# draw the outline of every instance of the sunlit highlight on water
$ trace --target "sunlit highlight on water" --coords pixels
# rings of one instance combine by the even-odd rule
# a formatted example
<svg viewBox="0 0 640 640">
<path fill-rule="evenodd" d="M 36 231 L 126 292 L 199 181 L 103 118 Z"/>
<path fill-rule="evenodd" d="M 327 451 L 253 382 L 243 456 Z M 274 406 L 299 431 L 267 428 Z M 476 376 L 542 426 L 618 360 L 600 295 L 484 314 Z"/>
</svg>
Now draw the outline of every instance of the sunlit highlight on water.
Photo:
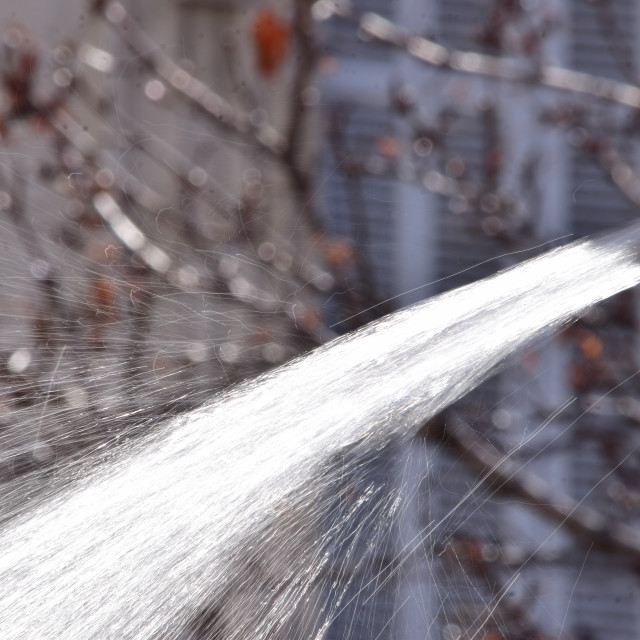
<svg viewBox="0 0 640 640">
<path fill-rule="evenodd" d="M 328 606 L 311 597 L 323 570 L 339 548 L 348 555 L 350 542 L 343 539 L 352 513 L 347 511 L 327 525 L 327 500 L 319 490 L 394 440 L 409 438 L 418 426 L 474 387 L 509 354 L 539 334 L 566 321 L 584 308 L 640 281 L 636 249 L 640 233 L 636 228 L 606 238 L 560 249 L 497 276 L 409 308 L 328 345 L 268 375 L 222 395 L 210 405 L 166 424 L 162 435 L 124 446 L 117 458 L 8 524 L 0 540 L 0 637 L 6 640 L 32 638 L 119 639 L 175 637 L 176 629 L 186 628 L 204 606 L 234 592 L 242 606 L 226 612 L 226 638 L 267 638 L 277 631 L 320 636 L 340 604 L 339 596 Z M 385 495 L 369 486 L 352 510 L 371 509 L 370 535 L 374 535 L 398 504 L 390 487 Z M 262 560 L 263 581 L 253 580 L 248 559 L 255 554 Z M 300 603 L 314 612 L 310 623 L 295 622 L 293 612 Z M 339 471 L 335 461 L 344 452 L 349 453 Z"/>
</svg>

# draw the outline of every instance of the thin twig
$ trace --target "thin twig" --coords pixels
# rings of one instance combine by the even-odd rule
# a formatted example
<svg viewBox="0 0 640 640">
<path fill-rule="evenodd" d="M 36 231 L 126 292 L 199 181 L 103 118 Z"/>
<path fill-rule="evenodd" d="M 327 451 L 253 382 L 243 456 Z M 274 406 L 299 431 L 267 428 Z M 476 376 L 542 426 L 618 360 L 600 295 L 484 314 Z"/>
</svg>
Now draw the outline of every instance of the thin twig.
<svg viewBox="0 0 640 640">
<path fill-rule="evenodd" d="M 313 187 L 313 163 L 303 163 L 306 147 L 304 137 L 304 130 L 308 120 L 309 107 L 305 99 L 305 90 L 312 86 L 312 78 L 316 67 L 317 53 L 313 38 L 313 22 L 311 14 L 311 3 L 307 0 L 295 0 L 292 33 L 296 49 L 296 68 L 291 89 L 290 109 L 287 127 L 286 141 L 287 145 L 284 156 L 285 165 L 291 186 L 296 197 L 298 209 L 314 232 L 322 232 L 323 229 L 315 209 Z"/>
<path fill-rule="evenodd" d="M 223 187 L 205 170 L 175 148 L 149 132 L 139 123 L 120 109 L 117 114 L 131 132 L 118 131 L 117 135 L 122 136 L 130 147 L 140 140 L 145 140 L 144 144 L 135 147 L 209 204 L 225 220 L 231 220 L 245 208 L 242 199 Z M 90 134 L 64 109 L 58 109 L 52 121 L 56 129 L 63 137 L 80 151 L 86 159 L 94 158 L 99 166 L 104 167 L 109 165 L 98 141 Z M 133 200 L 145 210 L 154 214 L 166 206 L 166 201 L 146 184 L 130 173 L 123 175 L 113 171 L 114 186 Z M 325 294 L 328 287 L 320 285 L 309 279 L 303 280 L 303 260 L 292 250 L 293 262 L 289 276 L 295 281 L 294 286 L 298 289 L 307 286 Z M 202 246 L 211 248 L 212 238 L 195 228 L 196 233 Z M 254 259 L 266 269 L 272 270 L 271 262 L 255 254 Z M 325 279 L 330 276 L 318 268 L 318 273 Z M 157 147 L 155 153 L 149 146 Z"/>
<path fill-rule="evenodd" d="M 291 90 L 291 95 L 287 128 L 287 152 L 293 162 L 297 165 L 304 128 L 309 110 L 304 91 L 312 86 L 312 81 L 317 59 L 317 52 L 313 37 L 313 23 L 311 15 L 311 3 L 306 0 L 294 0 L 294 15 L 292 25 L 292 34 L 294 43 L 296 47 L 296 58 L 297 64 Z"/>
<path fill-rule="evenodd" d="M 103 4 L 99 2 L 97 8 L 136 52 L 150 67 L 152 71 L 193 104 L 215 124 L 231 130 L 247 138 L 266 151 L 282 165 L 288 176 L 296 197 L 296 206 L 299 212 L 307 221 L 311 231 L 321 234 L 324 230 L 316 213 L 314 205 L 312 170 L 299 164 L 305 119 L 300 108 L 294 109 L 290 120 L 288 136 L 284 137 L 268 123 L 252 122 L 251 116 L 226 101 L 202 82 L 190 74 L 170 59 L 139 26 L 118 1 Z M 315 57 L 309 31 L 312 25 L 309 9 L 305 3 L 300 3 L 297 40 L 301 51 L 300 71 L 295 76 L 292 90 L 302 105 L 304 88 L 308 83 L 314 67 Z"/>
<path fill-rule="evenodd" d="M 535 84 L 575 93 L 584 94 L 640 110 L 640 88 L 633 85 L 553 65 L 536 66 L 525 61 L 465 51 L 446 47 L 432 40 L 411 34 L 404 28 L 374 13 L 364 13 L 360 20 L 360 28 L 366 36 L 407 51 L 410 55 L 429 66 L 493 78 L 515 83 Z"/>
<path fill-rule="evenodd" d="M 163 198 L 149 187 L 129 174 L 125 181 L 115 176 L 113 186 L 99 191 L 92 197 L 92 203 L 98 213 L 121 243 L 167 283 L 180 289 L 190 290 L 190 284 L 183 284 L 185 270 L 178 267 L 167 252 L 151 240 L 127 215 L 118 203 L 119 192 L 131 197 L 139 205 L 151 212 L 162 208 Z M 59 108 L 51 119 L 52 125 L 61 136 L 81 152 L 87 160 L 91 158 L 98 160 L 100 147 L 97 141 L 67 112 Z M 300 327 L 292 307 L 281 312 L 290 324 L 310 338 L 317 344 L 321 344 L 333 338 L 334 334 L 321 322 L 315 328 Z M 234 296 L 242 303 L 253 310 L 263 311 L 261 305 L 247 296 Z M 216 277 L 225 280 L 220 273 L 216 270 Z"/>
<path fill-rule="evenodd" d="M 249 139 L 259 147 L 273 156 L 280 158 L 288 147 L 282 135 L 268 123 L 254 122 L 249 115 L 236 106 L 231 104 L 164 54 L 161 49 L 139 26 L 120 2 L 110 2 L 105 4 L 99 2 L 97 8 L 125 41 L 150 68 L 171 87 L 190 102 L 211 121 L 217 125 Z"/>
<path fill-rule="evenodd" d="M 461 456 L 478 474 L 482 479 L 496 491 L 514 495 L 577 536 L 598 548 L 626 558 L 635 566 L 640 567 L 640 534 L 627 525 L 609 518 L 569 496 L 553 489 L 538 476 L 522 470 L 521 465 L 505 456 L 488 442 L 478 437 L 475 431 L 459 418 L 449 415 L 446 426 L 440 421 L 433 421 L 422 430 L 428 438 L 438 440 L 455 448 Z"/>
</svg>

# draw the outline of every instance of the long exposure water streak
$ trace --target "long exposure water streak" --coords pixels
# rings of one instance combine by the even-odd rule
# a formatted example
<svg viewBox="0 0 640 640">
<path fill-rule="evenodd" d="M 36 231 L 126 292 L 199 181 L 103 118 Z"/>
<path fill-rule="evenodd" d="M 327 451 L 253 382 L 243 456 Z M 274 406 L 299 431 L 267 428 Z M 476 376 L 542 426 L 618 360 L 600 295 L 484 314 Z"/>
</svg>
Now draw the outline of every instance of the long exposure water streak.
<svg viewBox="0 0 640 640">
<path fill-rule="evenodd" d="M 242 602 L 242 611 L 227 611 L 226 638 L 268 638 L 280 629 L 293 629 L 296 604 L 313 608 L 314 616 L 295 633 L 321 637 L 329 620 L 342 604 L 337 596 L 330 605 L 318 600 L 314 586 L 333 553 L 350 553 L 344 539 L 354 513 L 346 511 L 327 525 L 327 503 L 319 487 L 331 481 L 337 455 L 354 470 L 383 447 L 412 436 L 418 426 L 480 383 L 505 357 L 544 331 L 560 326 L 583 308 L 640 282 L 640 266 L 637 259 L 640 230 L 637 226 L 609 236 L 561 248 L 488 279 L 413 306 L 337 340 L 273 372 L 224 393 L 207 406 L 167 423 L 156 433 L 123 446 L 109 462 L 71 481 L 65 488 L 8 523 L 0 539 L 0 635 L 4 640 L 32 638 L 119 639 L 175 637 L 175 628 L 186 628 L 206 603 L 215 603 L 233 588 Z M 356 508 L 372 515 L 361 535 L 374 534 L 398 505 L 391 487 L 385 496 L 373 489 L 364 492 Z M 248 566 L 271 546 L 280 560 L 270 573 L 271 586 L 252 584 Z"/>
</svg>

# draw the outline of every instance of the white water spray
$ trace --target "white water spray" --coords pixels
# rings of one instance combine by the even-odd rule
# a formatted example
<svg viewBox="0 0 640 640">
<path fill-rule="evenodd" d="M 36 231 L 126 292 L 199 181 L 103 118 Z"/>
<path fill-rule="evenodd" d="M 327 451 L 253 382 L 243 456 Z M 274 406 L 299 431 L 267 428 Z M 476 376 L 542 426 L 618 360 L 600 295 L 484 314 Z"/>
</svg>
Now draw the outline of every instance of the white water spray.
<svg viewBox="0 0 640 640">
<path fill-rule="evenodd" d="M 356 548 L 367 537 L 382 536 L 398 505 L 397 496 L 387 488 L 361 482 L 359 497 L 341 509 L 335 494 L 345 473 L 356 479 L 363 464 L 383 448 L 414 434 L 416 427 L 476 386 L 510 353 L 544 331 L 562 324 L 583 308 L 640 282 L 640 227 L 560 249 L 491 278 L 422 303 L 363 328 L 269 374 L 221 395 L 212 404 L 165 424 L 160 433 L 123 447 L 114 459 L 79 477 L 52 497 L 7 524 L 0 540 L 0 637 L 6 640 L 31 638 L 118 639 L 175 637 L 179 628 L 186 638 L 203 607 L 224 609 L 209 621 L 208 637 L 234 638 L 321 637 L 342 602 L 340 593 L 323 602 L 318 584 L 331 580 L 330 563 L 350 550 L 357 564 Z M 349 525 L 357 515 L 360 523 L 358 537 Z"/>
</svg>

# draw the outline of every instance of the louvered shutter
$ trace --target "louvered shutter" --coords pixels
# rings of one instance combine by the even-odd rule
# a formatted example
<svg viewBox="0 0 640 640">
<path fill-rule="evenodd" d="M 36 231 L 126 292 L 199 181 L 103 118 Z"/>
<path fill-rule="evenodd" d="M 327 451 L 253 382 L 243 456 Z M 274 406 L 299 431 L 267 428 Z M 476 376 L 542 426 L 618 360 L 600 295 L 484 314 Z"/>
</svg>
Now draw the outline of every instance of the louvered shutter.
<svg viewBox="0 0 640 640">
<path fill-rule="evenodd" d="M 637 578 L 624 562 L 617 559 L 612 559 L 610 554 L 603 554 L 592 551 L 585 561 L 585 553 L 576 559 L 576 564 L 584 561 L 585 565 L 580 575 L 575 577 L 575 588 L 572 599 L 572 613 L 574 637 L 594 638 L 594 640 L 637 640 L 638 618 L 637 612 L 638 594 Z"/>
<path fill-rule="evenodd" d="M 490 260 L 505 253 L 505 247 L 494 237 L 487 235 L 481 227 L 482 215 L 476 208 L 470 207 L 463 211 L 457 210 L 454 199 L 441 198 L 438 213 L 438 244 L 436 265 L 439 290 L 448 290 L 474 281 L 495 273 L 501 266 L 499 260 Z M 442 171 L 446 173 L 446 163 L 457 158 L 465 164 L 465 177 L 479 185 L 485 183 L 484 168 L 491 143 L 486 140 L 486 130 L 480 114 L 457 114 L 444 143 Z"/>
<path fill-rule="evenodd" d="M 624 560 L 580 546 L 573 549 L 570 555 L 575 587 L 569 606 L 570 630 L 596 639 L 613 638 L 617 640 L 637 640 L 640 620 L 638 615 L 639 589 L 637 575 Z M 601 448 L 590 438 L 579 441 L 573 455 L 573 464 L 571 470 L 571 482 L 575 497 L 607 518 L 621 519 L 621 514 L 607 490 L 612 485 L 611 472 L 613 464 L 604 457 Z M 590 426 L 600 432 L 613 427 L 617 432 L 613 437 L 620 438 L 623 425 L 612 424 L 616 419 L 609 416 L 605 421 L 591 418 Z"/>
<path fill-rule="evenodd" d="M 612 184 L 606 171 L 597 164 L 597 159 L 588 156 L 575 149 L 572 154 L 571 173 L 571 216 L 572 230 L 578 237 L 587 236 L 629 223 L 638 217 L 638 210 L 628 202 L 616 186 Z M 617 135 L 614 141 L 618 143 L 618 149 L 627 147 Z"/>
<path fill-rule="evenodd" d="M 499 503 L 491 499 L 489 491 L 478 485 L 477 477 L 463 462 L 445 451 L 436 451 L 420 492 L 419 524 L 426 533 L 438 524 L 424 542 L 428 564 L 423 579 L 425 593 L 430 588 L 437 612 L 433 636 L 482 635 L 481 628 L 492 605 L 492 594 L 484 577 L 474 572 L 468 560 L 456 558 L 456 544 L 469 548 L 475 544 L 482 545 L 500 542 Z M 435 211 L 437 236 L 434 279 L 438 290 L 445 291 L 491 275 L 504 265 L 492 259 L 505 253 L 505 247 L 496 237 L 488 235 L 482 228 L 483 214 L 470 201 L 460 206 L 460 199 L 454 195 L 437 197 Z M 458 103 L 453 105 L 440 151 L 438 171 L 457 180 L 448 169 L 449 162 L 459 162 L 465 166 L 459 182 L 473 182 L 479 187 L 487 184 L 487 160 L 495 141 L 487 119 L 480 109 Z M 479 50 L 478 31 L 487 14 L 490 1 L 438 0 L 439 25 L 436 38 L 445 45 L 466 50 Z M 491 379 L 459 402 L 454 409 L 481 431 L 485 428 L 484 421 L 500 397 L 500 380 Z M 474 79 L 466 77 L 465 81 L 473 83 Z"/>
<path fill-rule="evenodd" d="M 569 5 L 570 64 L 575 70 L 621 81 L 635 81 L 635 52 L 638 5 L 635 0 L 608 0 L 604 2 L 588 2 L 584 0 L 570 0 Z M 637 216 L 637 210 L 627 202 L 618 188 L 614 186 L 604 170 L 597 164 L 597 159 L 575 150 L 572 160 L 571 186 L 571 221 L 574 232 L 579 236 L 587 235 L 627 223 Z M 596 133 L 613 142 L 618 150 L 628 155 L 633 151 L 619 130 L 630 115 L 622 110 L 616 111 L 609 104 L 605 108 L 605 115 L 599 114 L 594 104 L 595 119 L 588 124 Z"/>
<path fill-rule="evenodd" d="M 570 0 L 568 21 L 570 29 L 571 45 L 569 61 L 571 68 L 582 72 L 633 83 L 636 79 L 634 43 L 636 39 L 637 25 L 637 0 L 608 0 L 604 1 Z"/>
<path fill-rule="evenodd" d="M 329 230 L 337 235 L 350 238 L 369 264 L 376 296 L 381 300 L 392 295 L 394 271 L 393 251 L 395 199 L 396 181 L 388 176 L 376 176 L 367 172 L 368 163 L 384 162 L 377 150 L 377 142 L 385 136 L 393 136 L 393 124 L 389 111 L 354 105 L 340 107 L 337 111 L 341 135 L 340 148 L 348 159 L 346 163 L 335 165 L 341 161 L 330 150 L 326 150 L 326 158 L 324 194 L 324 207 Z M 356 175 L 345 171 L 348 162 L 365 166 L 361 176 L 357 167 L 354 171 Z"/>
<path fill-rule="evenodd" d="M 481 629 L 492 606 L 492 595 L 485 578 L 478 572 L 474 571 L 463 549 L 472 549 L 474 544 L 482 545 L 497 542 L 497 527 L 498 503 L 491 500 L 489 488 L 480 486 L 476 476 L 452 454 L 445 451 L 439 451 L 433 457 L 428 476 L 424 480 L 421 488 L 418 518 L 420 529 L 425 535 L 421 550 L 427 563 L 422 570 L 423 593 L 431 592 L 432 608 L 437 615 L 436 626 L 447 634 L 455 638 L 455 626 L 463 631 L 465 637 L 482 636 Z"/>
<path fill-rule="evenodd" d="M 353 24 L 340 20 L 335 20 L 324 26 L 322 35 L 323 51 L 327 54 L 338 57 L 361 58 L 370 61 L 383 61 L 390 58 L 391 52 L 389 48 L 378 44 L 363 41 L 357 37 Z M 355 0 L 351 2 L 354 15 L 359 15 L 365 12 L 373 12 L 389 19 L 393 18 L 398 0 Z"/>
<path fill-rule="evenodd" d="M 573 68 L 582 72 L 627 82 L 633 75 L 634 28 L 638 4 L 633 0 L 616 0 L 594 3 L 581 0 L 573 0 L 570 4 L 570 57 Z M 599 165 L 597 156 L 576 148 L 572 153 L 570 183 L 571 194 L 570 213 L 572 230 L 578 236 L 589 235 L 628 223 L 638 217 L 638 211 L 612 182 L 606 170 Z M 611 143 L 629 161 L 633 161 L 633 149 L 626 133 L 622 130 L 625 124 L 631 124 L 632 113 L 627 110 L 609 105 L 599 105 L 594 101 L 587 115 L 589 133 L 599 136 L 606 143 Z"/>
<path fill-rule="evenodd" d="M 439 26 L 438 33 L 439 39 L 444 45 L 464 50 L 480 50 L 480 45 L 478 38 L 482 24 L 486 21 L 493 0 L 479 0 L 475 1 L 465 0 L 438 0 Z"/>
<path fill-rule="evenodd" d="M 486 216 L 476 205 L 468 204 L 464 210 L 460 210 L 457 205 L 459 195 L 440 198 L 437 213 L 436 273 L 436 287 L 441 291 L 449 290 L 489 276 L 506 266 L 499 258 L 505 253 L 505 245 L 494 236 L 488 235 L 483 228 L 483 221 Z M 491 125 L 481 111 L 467 113 L 458 113 L 454 116 L 444 141 L 442 153 L 441 172 L 446 174 L 448 164 L 454 160 L 464 163 L 464 181 L 475 183 L 480 190 L 490 182 L 486 175 L 486 165 L 497 141 L 492 137 L 501 133 L 489 130 L 500 117 L 495 115 Z M 479 415 L 488 416 L 487 408 L 493 408 L 499 400 L 501 395 L 499 378 L 492 378 L 473 391 L 462 401 L 461 406 L 466 418 L 474 422 Z M 475 427 L 480 428 L 480 424 L 476 422 Z M 498 186 L 494 184 L 492 191 Z"/>
<path fill-rule="evenodd" d="M 393 290 L 395 268 L 393 256 L 395 192 L 397 183 L 391 178 L 384 175 L 383 160 L 378 152 L 377 143 L 382 137 L 395 135 L 390 110 L 349 101 L 336 103 L 325 110 L 329 118 L 334 118 L 339 132 L 338 146 L 327 140 L 323 177 L 323 190 L 324 208 L 328 230 L 336 235 L 350 238 L 359 251 L 370 272 L 374 296 L 381 300 L 396 294 Z M 393 63 L 391 51 L 388 47 L 374 43 L 359 41 L 352 23 L 341 20 L 330 20 L 324 27 L 322 35 L 323 51 L 337 58 L 338 63 L 359 64 L 358 58 L 364 59 L 361 74 L 384 74 L 382 65 Z M 351 4 L 355 16 L 366 12 L 374 12 L 390 19 L 394 17 L 398 0 L 357 0 Z M 348 164 L 362 164 L 364 170 L 361 175 L 344 172 Z M 385 104 L 386 87 L 381 86 L 380 104 Z M 351 66 L 355 74 L 358 68 Z"/>
<path fill-rule="evenodd" d="M 574 549 L 572 559 L 575 587 L 568 607 L 567 626 L 569 631 L 596 639 L 635 640 L 640 634 L 638 579 L 623 562 L 594 550 L 587 554 L 583 548 Z M 578 71 L 627 82 L 636 80 L 635 55 L 638 3 L 634 0 L 609 0 L 605 2 L 588 2 L 584 0 L 570 0 L 569 5 L 570 43 L 570 66 Z M 628 202 L 595 158 L 578 150 L 572 151 L 570 178 L 570 221 L 573 232 L 578 236 L 589 235 L 630 222 L 638 217 L 638 209 Z M 598 440 L 610 430 L 614 440 L 625 438 L 625 422 L 615 411 L 608 415 L 590 412 L 575 426 L 595 435 L 578 439 L 570 457 L 570 487 L 575 497 L 608 517 L 622 517 L 607 491 L 615 479 L 611 469 L 617 464 L 607 456 Z M 634 149 L 626 135 L 620 131 L 630 114 L 622 109 L 594 104 L 589 109 L 589 129 L 615 145 L 616 149 L 632 162 Z M 628 345 L 633 344 L 633 332 L 622 327 L 610 327 L 600 335 L 606 352 L 618 368 L 625 357 L 619 359 L 614 352 L 616 343 L 621 340 Z M 620 331 L 629 333 L 626 340 Z"/>
<path fill-rule="evenodd" d="M 437 278 L 447 278 L 439 284 L 440 290 L 447 290 L 482 278 L 495 273 L 501 266 L 498 261 L 485 262 L 504 253 L 505 249 L 496 239 L 483 232 L 479 212 L 472 209 L 460 212 L 454 202 L 443 199 L 438 214 L 439 233 L 437 267 Z M 438 38 L 444 45 L 464 50 L 480 50 L 484 48 L 480 40 L 482 28 L 487 22 L 494 4 L 492 0 L 437 0 L 439 21 Z M 481 185 L 485 182 L 485 166 L 494 141 L 488 139 L 487 125 L 480 111 L 474 113 L 456 114 L 454 122 L 446 136 L 444 150 L 444 162 L 458 156 L 466 165 L 465 177 Z M 471 83 L 478 79 L 465 76 L 464 80 Z"/>
<path fill-rule="evenodd" d="M 324 97 L 326 123 L 338 132 L 337 141 L 328 131 L 323 152 L 323 165 L 320 179 L 322 206 L 325 224 L 330 234 L 350 239 L 368 266 L 374 295 L 381 300 L 395 294 L 394 230 L 398 183 L 388 172 L 389 165 L 380 151 L 379 142 L 383 137 L 395 138 L 393 117 L 388 109 L 358 102 L 351 97 L 348 101 L 332 96 L 329 88 Z M 382 518 L 371 518 L 383 506 L 366 502 L 358 508 L 341 530 L 344 545 L 334 551 L 325 594 L 331 617 L 324 639 L 329 640 L 368 640 L 372 638 L 389 639 L 393 637 L 393 621 L 397 611 L 398 572 L 394 570 L 395 533 L 390 523 Z M 352 24 L 334 19 L 323 26 L 323 53 L 335 57 L 340 65 L 346 62 L 353 73 L 367 74 L 380 73 L 386 64 L 392 64 L 393 56 L 387 47 L 358 41 Z M 393 477 L 393 452 L 379 452 L 373 460 L 361 463 L 358 471 L 344 479 L 345 486 L 335 492 L 339 495 L 331 522 L 338 518 L 340 510 L 353 510 L 357 499 L 371 489 L 387 496 Z M 390 0 L 357 0 L 352 3 L 356 15 L 369 10 L 392 19 L 397 2 Z M 384 105 L 387 87 L 381 86 L 379 104 Z M 328 314 L 333 313 L 330 301 Z"/>
</svg>

